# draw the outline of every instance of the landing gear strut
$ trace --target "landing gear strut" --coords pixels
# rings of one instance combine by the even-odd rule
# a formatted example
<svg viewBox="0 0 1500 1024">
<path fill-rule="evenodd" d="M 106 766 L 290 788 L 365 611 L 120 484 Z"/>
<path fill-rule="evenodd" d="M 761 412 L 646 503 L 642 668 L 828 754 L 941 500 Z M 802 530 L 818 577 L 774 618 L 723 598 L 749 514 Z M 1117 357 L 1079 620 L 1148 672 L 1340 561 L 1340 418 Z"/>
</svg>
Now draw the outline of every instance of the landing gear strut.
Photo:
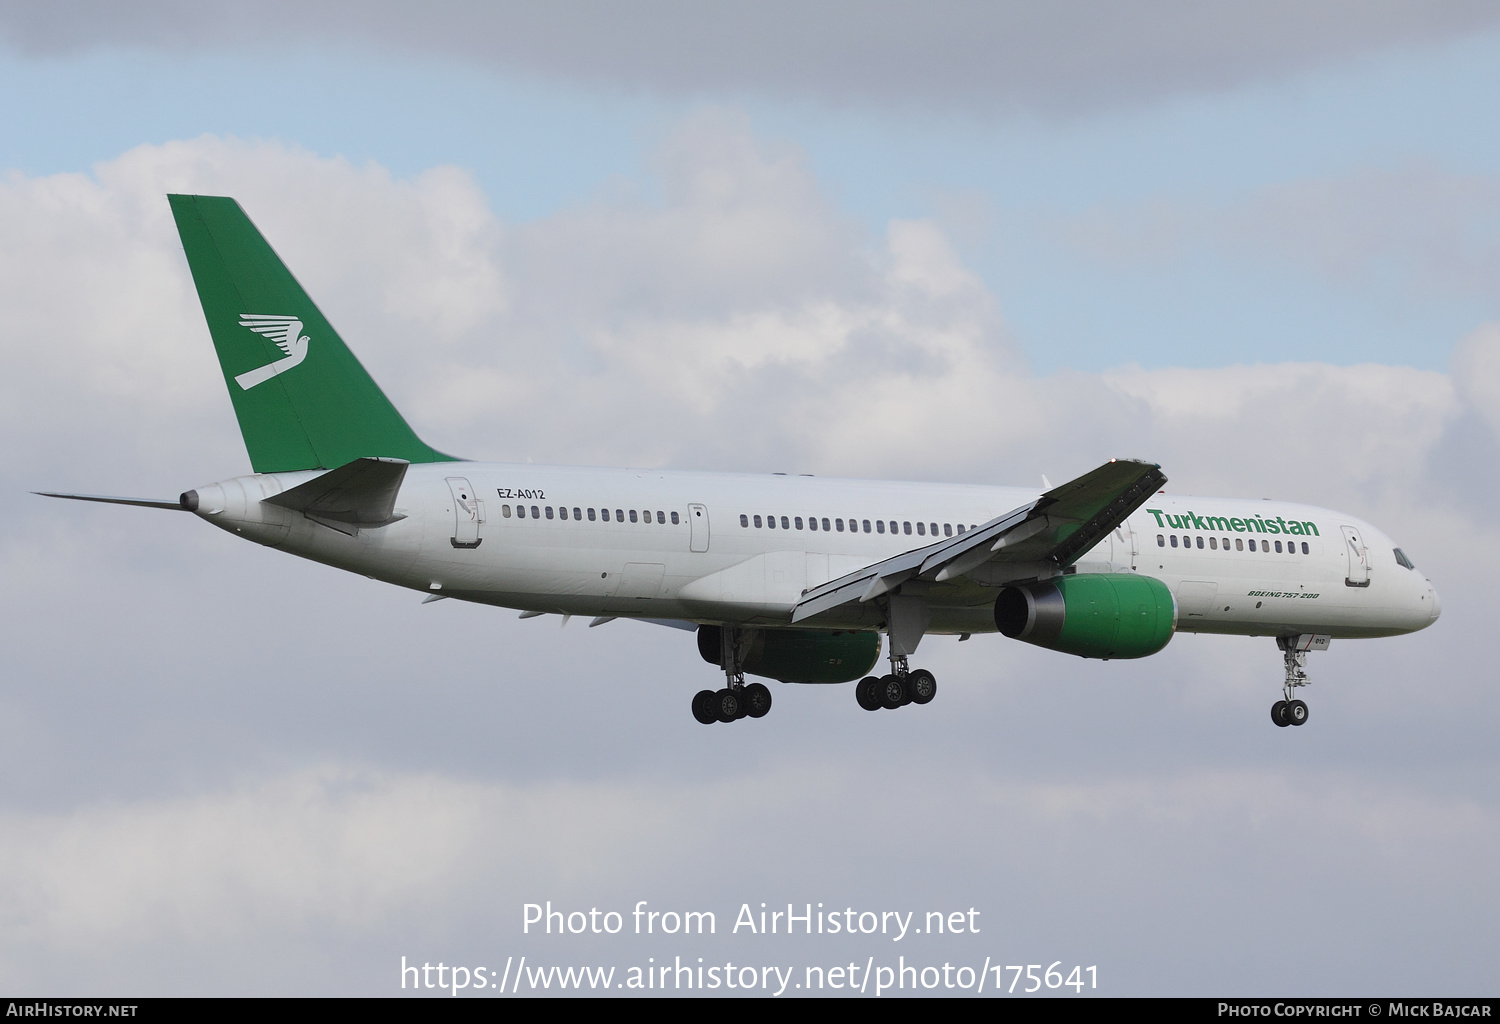
<svg viewBox="0 0 1500 1024">
<path fill-rule="evenodd" d="M 936 694 L 937 685 L 934 675 L 925 669 L 910 670 L 906 656 L 892 653 L 890 657 L 892 672 L 882 677 L 867 676 L 856 685 L 856 700 L 860 707 L 868 711 L 874 711 L 883 708 L 894 710 L 907 704 L 924 705 L 932 701 Z"/>
<path fill-rule="evenodd" d="M 1274 703 L 1271 710 L 1272 721 L 1279 727 L 1305 724 L 1309 715 L 1308 705 L 1300 699 L 1293 699 L 1294 688 L 1310 685 L 1311 681 L 1306 674 L 1306 650 L 1298 647 L 1298 637 L 1279 637 L 1276 642 L 1282 651 L 1285 669 L 1283 692 L 1284 698 Z"/>
<path fill-rule="evenodd" d="M 747 717 L 762 718 L 768 713 L 772 704 L 772 694 L 768 687 L 758 682 L 746 684 L 743 670 L 745 639 L 743 632 L 727 624 L 720 628 L 721 657 L 720 662 L 726 674 L 726 685 L 722 690 L 701 690 L 692 699 L 692 711 L 695 719 L 703 724 L 726 723 Z"/>
</svg>

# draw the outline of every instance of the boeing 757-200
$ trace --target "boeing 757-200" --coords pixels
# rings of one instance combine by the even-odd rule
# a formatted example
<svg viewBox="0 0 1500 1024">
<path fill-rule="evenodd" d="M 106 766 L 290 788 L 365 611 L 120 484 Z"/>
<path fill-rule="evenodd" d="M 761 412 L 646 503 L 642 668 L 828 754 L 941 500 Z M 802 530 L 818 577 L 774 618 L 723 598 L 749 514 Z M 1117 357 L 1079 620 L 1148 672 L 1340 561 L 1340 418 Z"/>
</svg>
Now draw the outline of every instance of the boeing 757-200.
<svg viewBox="0 0 1500 1024">
<path fill-rule="evenodd" d="M 254 472 L 187 491 L 176 501 L 73 495 L 51 496 L 182 509 L 240 537 L 426 594 L 544 614 L 646 619 L 693 630 L 703 658 L 723 672 L 724 686 L 697 693 L 691 710 L 705 724 L 765 715 L 772 691 L 747 675 L 800 684 L 853 682 L 858 705 L 870 711 L 930 703 L 937 691 L 933 673 L 908 665 L 925 635 L 991 633 L 1088 659 L 1137 658 L 1160 652 L 1178 631 L 1270 637 L 1284 654 L 1283 694 L 1271 710 L 1278 727 L 1306 722 L 1306 655 L 1338 638 L 1381 637 L 1420 630 L 1438 619 L 1440 602 L 1432 585 L 1382 532 L 1353 515 L 1273 501 L 1168 496 L 1157 464 L 1114 459 L 1063 485 L 1044 490 L 821 478 L 475 463 L 437 452 L 417 437 L 232 198 L 172 195 L 171 207 Z M 884 634 L 890 670 L 875 676 Z"/>
</svg>

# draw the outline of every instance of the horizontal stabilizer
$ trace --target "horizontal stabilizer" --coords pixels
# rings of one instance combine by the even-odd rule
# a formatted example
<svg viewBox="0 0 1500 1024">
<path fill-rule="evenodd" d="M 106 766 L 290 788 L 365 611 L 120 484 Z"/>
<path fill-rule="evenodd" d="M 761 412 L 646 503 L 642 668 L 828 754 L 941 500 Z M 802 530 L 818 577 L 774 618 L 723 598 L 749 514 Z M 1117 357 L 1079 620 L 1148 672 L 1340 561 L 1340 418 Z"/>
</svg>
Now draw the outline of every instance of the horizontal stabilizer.
<svg viewBox="0 0 1500 1024">
<path fill-rule="evenodd" d="M 171 500 L 161 500 L 61 493 L 47 492 L 33 492 L 37 495 L 75 500 L 130 505 L 146 507 L 180 510 L 187 510 L 181 499 Z"/>
<path fill-rule="evenodd" d="M 373 528 L 387 525 L 405 517 L 394 514 L 394 505 L 409 464 L 406 460 L 383 458 L 360 458 L 263 501 L 267 503 L 302 512 L 309 518 L 333 527 Z"/>
</svg>

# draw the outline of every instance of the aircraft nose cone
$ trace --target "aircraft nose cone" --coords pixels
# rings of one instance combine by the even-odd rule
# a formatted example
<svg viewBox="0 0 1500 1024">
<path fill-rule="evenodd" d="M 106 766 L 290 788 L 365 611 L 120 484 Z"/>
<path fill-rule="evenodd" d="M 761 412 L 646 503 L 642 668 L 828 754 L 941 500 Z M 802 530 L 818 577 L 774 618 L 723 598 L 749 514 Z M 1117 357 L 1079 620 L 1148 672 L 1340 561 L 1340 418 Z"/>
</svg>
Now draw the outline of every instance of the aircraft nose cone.
<svg viewBox="0 0 1500 1024">
<path fill-rule="evenodd" d="M 1435 588 L 1428 582 L 1428 597 L 1431 605 L 1430 612 L 1429 624 L 1436 621 L 1440 617 L 1441 611 L 1441 602 Z"/>
</svg>

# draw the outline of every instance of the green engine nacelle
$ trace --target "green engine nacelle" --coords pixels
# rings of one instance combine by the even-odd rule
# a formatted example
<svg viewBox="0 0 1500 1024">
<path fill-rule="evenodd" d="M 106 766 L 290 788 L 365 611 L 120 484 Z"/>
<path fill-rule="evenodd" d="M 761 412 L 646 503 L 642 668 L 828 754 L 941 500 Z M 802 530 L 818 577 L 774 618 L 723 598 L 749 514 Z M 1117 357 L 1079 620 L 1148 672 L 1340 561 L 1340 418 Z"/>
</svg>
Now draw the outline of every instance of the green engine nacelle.
<svg viewBox="0 0 1500 1024">
<path fill-rule="evenodd" d="M 872 632 L 770 629 L 747 630 L 743 668 L 747 673 L 793 683 L 840 683 L 855 680 L 869 673 L 880 655 L 880 634 Z M 698 647 L 704 660 L 721 668 L 721 626 L 700 625 L 697 631 Z"/>
<path fill-rule="evenodd" d="M 1006 636 L 1043 647 L 1088 658 L 1137 658 L 1154 654 L 1166 646 L 1175 631 L 1176 603 L 1168 587 L 1156 578 L 1125 574 L 1076 574 L 1057 577 L 1042 582 L 1004 588 L 997 599 L 994 611 L 997 628 Z"/>
</svg>

